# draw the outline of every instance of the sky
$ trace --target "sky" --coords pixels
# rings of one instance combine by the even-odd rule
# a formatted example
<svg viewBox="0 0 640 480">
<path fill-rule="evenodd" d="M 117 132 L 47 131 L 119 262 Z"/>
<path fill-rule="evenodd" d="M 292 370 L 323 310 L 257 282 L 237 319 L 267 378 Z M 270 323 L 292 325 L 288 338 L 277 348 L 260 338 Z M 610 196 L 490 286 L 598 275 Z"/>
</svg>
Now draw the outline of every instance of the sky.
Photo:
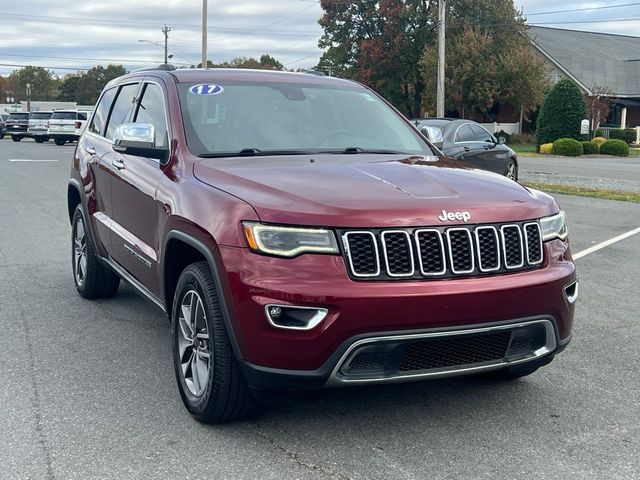
<svg viewBox="0 0 640 480">
<path fill-rule="evenodd" d="M 49 68 L 59 75 L 110 63 L 123 64 L 129 70 L 163 63 L 163 25 L 170 26 L 169 47 L 173 64 L 189 66 L 200 62 L 202 0 L 88 0 L 71 3 L 67 0 L 23 0 L 4 3 L 0 11 L 0 75 L 7 75 L 20 65 L 33 65 Z M 322 52 L 317 45 L 322 32 L 317 22 L 322 12 L 318 0 L 208 0 L 209 16 L 208 41 L 209 59 L 216 63 L 242 56 L 257 58 L 264 53 L 272 54 L 289 68 L 309 68 L 316 64 Z M 524 10 L 529 22 L 552 27 L 634 35 L 640 35 L 640 1 L 624 0 L 595 1 L 515 0 L 516 5 Z M 592 8 L 617 6 L 621 7 L 593 9 Z M 594 10 L 575 11 L 590 8 Z"/>
</svg>

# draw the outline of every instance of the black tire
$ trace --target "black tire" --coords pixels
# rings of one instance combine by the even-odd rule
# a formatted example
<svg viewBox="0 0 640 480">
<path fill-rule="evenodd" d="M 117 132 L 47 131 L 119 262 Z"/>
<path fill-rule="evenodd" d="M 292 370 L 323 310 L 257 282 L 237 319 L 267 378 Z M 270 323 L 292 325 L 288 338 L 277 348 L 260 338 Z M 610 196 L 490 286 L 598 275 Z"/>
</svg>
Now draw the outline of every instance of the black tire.
<svg viewBox="0 0 640 480">
<path fill-rule="evenodd" d="M 186 407 L 195 419 L 203 423 L 221 423 L 235 420 L 247 415 L 253 409 L 254 400 L 232 350 L 213 278 L 206 262 L 200 262 L 189 265 L 180 275 L 175 294 L 171 318 L 173 360 L 175 373 L 181 397 Z M 199 364 L 207 369 L 205 374 L 197 374 Z M 182 304 L 188 305 L 188 319 Z M 195 320 L 191 323 L 191 314 Z"/>
<path fill-rule="evenodd" d="M 16 136 L 12 135 L 11 137 L 14 142 L 19 142 L 23 139 L 22 138 L 21 136 Z"/>
<path fill-rule="evenodd" d="M 508 160 L 504 175 L 508 178 L 512 179 L 512 180 L 517 182 L 518 180 L 518 166 L 517 162 L 513 159 Z"/>
<path fill-rule="evenodd" d="M 65 140 L 56 138 L 55 140 L 54 138 L 54 143 L 59 146 L 63 146 L 66 143 Z"/>
<path fill-rule="evenodd" d="M 107 298 L 113 296 L 117 292 L 120 280 L 118 276 L 113 273 L 99 262 L 91 235 L 90 229 L 83 213 L 81 205 L 77 205 L 72 222 L 72 268 L 74 280 L 78 293 L 83 297 L 87 299 Z M 85 255 L 85 259 L 82 263 L 78 256 L 78 249 L 83 249 Z M 84 241 L 79 241 L 78 236 L 80 227 L 82 227 L 84 234 Z"/>
<path fill-rule="evenodd" d="M 43 143 L 45 141 L 43 137 L 34 137 L 34 141 L 37 143 Z"/>
</svg>

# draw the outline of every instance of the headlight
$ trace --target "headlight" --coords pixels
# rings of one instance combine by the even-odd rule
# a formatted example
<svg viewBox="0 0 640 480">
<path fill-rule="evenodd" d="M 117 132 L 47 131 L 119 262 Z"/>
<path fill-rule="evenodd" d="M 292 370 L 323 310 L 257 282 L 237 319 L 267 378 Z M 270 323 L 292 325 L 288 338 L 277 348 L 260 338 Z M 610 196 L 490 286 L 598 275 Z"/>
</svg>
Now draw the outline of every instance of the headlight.
<svg viewBox="0 0 640 480">
<path fill-rule="evenodd" d="M 338 254 L 339 252 L 334 232 L 324 229 L 289 227 L 272 226 L 249 222 L 243 222 L 243 229 L 246 240 L 250 248 L 254 251 L 267 254 L 291 258 L 304 253 L 315 253 Z"/>
<path fill-rule="evenodd" d="M 547 241 L 555 239 L 566 240 L 568 233 L 565 211 L 562 211 L 553 216 L 542 218 L 540 221 L 542 231 L 543 241 Z"/>
</svg>

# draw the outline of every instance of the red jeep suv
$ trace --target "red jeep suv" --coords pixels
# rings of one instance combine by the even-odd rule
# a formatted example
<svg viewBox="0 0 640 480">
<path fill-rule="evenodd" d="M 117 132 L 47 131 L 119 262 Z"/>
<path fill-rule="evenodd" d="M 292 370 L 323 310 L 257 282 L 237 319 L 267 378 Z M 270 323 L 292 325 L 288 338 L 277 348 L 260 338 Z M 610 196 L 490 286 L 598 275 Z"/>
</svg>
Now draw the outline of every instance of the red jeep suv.
<svg viewBox="0 0 640 480">
<path fill-rule="evenodd" d="M 526 375 L 552 360 L 570 341 L 578 284 L 568 242 L 565 215 L 551 197 L 499 176 L 444 157 L 414 126 L 373 91 L 355 82 L 311 74 L 240 70 L 182 70 L 159 68 L 126 75 L 107 84 L 75 152 L 68 189 L 68 211 L 72 226 L 73 277 L 79 294 L 88 299 L 113 296 L 121 278 L 170 316 L 175 374 L 183 402 L 196 419 L 205 422 L 229 421 L 248 412 L 255 397 L 269 390 L 288 390 L 399 382 L 480 373 L 508 379 Z"/>
</svg>

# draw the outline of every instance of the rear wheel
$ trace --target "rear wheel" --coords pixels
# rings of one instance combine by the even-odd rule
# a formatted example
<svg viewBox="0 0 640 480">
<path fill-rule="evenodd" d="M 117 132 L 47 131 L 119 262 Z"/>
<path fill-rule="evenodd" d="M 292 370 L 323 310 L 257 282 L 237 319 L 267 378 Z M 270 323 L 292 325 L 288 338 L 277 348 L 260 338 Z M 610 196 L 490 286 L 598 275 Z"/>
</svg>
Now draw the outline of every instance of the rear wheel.
<svg viewBox="0 0 640 480">
<path fill-rule="evenodd" d="M 74 213 L 72 224 L 72 263 L 74 279 L 77 291 L 84 298 L 91 299 L 112 297 L 117 291 L 120 279 L 98 261 L 94 245 L 81 206 L 78 205 Z"/>
<path fill-rule="evenodd" d="M 46 141 L 45 137 L 34 137 L 35 142 L 38 143 L 44 143 L 42 142 Z"/>
<path fill-rule="evenodd" d="M 253 405 L 253 399 L 231 347 L 214 282 L 207 263 L 199 262 L 187 267 L 180 276 L 174 300 L 171 320 L 174 368 L 179 389 L 184 404 L 196 420 L 205 423 L 218 423 L 231 421 L 247 414 Z"/>
<path fill-rule="evenodd" d="M 23 139 L 21 138 L 23 137 L 19 136 L 12 135 L 11 137 L 14 142 L 19 142 Z"/>
<path fill-rule="evenodd" d="M 61 146 L 65 144 L 65 140 L 63 139 L 56 138 L 55 140 L 54 138 L 54 143 L 59 146 Z"/>
</svg>

